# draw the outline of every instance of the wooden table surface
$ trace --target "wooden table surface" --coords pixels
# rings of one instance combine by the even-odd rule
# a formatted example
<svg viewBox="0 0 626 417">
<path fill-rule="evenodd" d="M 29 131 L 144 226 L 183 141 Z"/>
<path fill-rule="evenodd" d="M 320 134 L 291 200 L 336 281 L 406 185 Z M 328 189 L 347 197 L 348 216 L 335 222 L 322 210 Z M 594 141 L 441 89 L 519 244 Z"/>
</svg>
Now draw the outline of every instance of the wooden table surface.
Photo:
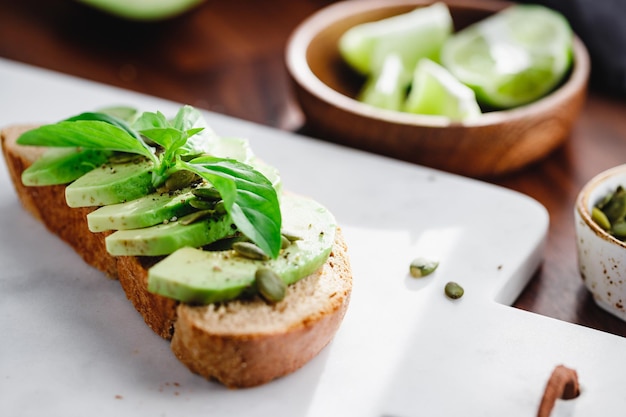
<svg viewBox="0 0 626 417">
<path fill-rule="evenodd" d="M 101 14 L 69 0 L 0 0 L 0 57 L 6 58 L 149 94 L 274 127 L 306 133 L 307 128 L 292 96 L 284 62 L 284 50 L 289 34 L 307 16 L 331 2 L 327 0 L 234 0 L 224 1 L 208 0 L 193 12 L 169 21 L 156 23 L 127 22 Z M 590 89 L 583 112 L 567 142 L 546 159 L 519 172 L 490 182 L 522 192 L 536 199 L 548 209 L 551 221 L 543 264 L 514 305 L 519 308 L 626 337 L 626 324 L 598 308 L 583 285 L 577 270 L 573 218 L 574 201 L 583 184 L 600 171 L 622 163 L 626 150 L 626 103 Z"/>
</svg>

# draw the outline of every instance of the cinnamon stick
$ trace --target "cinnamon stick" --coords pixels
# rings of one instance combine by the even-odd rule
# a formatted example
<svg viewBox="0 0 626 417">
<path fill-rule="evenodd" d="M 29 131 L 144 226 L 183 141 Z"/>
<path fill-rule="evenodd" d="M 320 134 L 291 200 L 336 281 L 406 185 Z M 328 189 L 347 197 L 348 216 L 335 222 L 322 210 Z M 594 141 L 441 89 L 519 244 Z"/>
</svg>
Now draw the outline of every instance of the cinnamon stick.
<svg viewBox="0 0 626 417">
<path fill-rule="evenodd" d="M 557 399 L 571 399 L 575 398 L 580 394 L 580 390 L 577 373 L 575 370 L 568 368 L 563 365 L 557 365 L 553 371 L 546 385 L 542 399 L 538 410 L 537 417 L 549 417 L 555 404 Z"/>
</svg>

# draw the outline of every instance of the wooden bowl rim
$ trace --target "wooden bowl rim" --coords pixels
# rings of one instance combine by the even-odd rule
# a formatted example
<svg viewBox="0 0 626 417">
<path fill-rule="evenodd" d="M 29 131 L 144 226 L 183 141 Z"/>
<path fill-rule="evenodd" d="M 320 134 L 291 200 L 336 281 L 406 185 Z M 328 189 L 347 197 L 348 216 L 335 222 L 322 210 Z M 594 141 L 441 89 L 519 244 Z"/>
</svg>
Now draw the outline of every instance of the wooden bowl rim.
<svg viewBox="0 0 626 417">
<path fill-rule="evenodd" d="M 444 128 L 452 126 L 463 127 L 482 127 L 527 118 L 535 114 L 542 114 L 553 108 L 559 103 L 564 101 L 586 86 L 590 70 L 590 60 L 588 51 L 582 41 L 575 34 L 573 45 L 573 67 L 567 80 L 553 92 L 534 102 L 511 109 L 487 112 L 475 119 L 461 122 L 452 122 L 444 117 L 412 114 L 381 109 L 362 103 L 331 88 L 314 74 L 307 62 L 307 51 L 313 39 L 324 29 L 349 16 L 383 8 L 392 8 L 402 6 L 425 6 L 435 2 L 428 0 L 363 0 L 359 1 L 341 1 L 321 9 L 304 20 L 292 33 L 288 41 L 286 51 L 286 62 L 289 73 L 298 85 L 320 100 L 338 108 L 343 111 L 383 122 L 419 127 Z M 471 1 L 457 2 L 453 0 L 444 0 L 449 8 L 475 9 L 496 12 L 514 4 L 513 2 Z"/>
</svg>

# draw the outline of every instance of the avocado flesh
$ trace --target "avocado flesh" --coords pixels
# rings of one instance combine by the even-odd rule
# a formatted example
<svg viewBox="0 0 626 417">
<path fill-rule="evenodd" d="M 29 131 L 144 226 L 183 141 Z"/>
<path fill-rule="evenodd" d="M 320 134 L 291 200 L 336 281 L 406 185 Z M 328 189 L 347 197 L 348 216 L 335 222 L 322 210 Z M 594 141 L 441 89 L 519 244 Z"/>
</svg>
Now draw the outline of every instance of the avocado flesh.
<svg viewBox="0 0 626 417">
<path fill-rule="evenodd" d="M 50 148 L 38 159 L 22 173 L 22 181 L 24 185 L 31 186 L 42 186 L 64 184 L 69 183 L 79 178 L 88 172 L 107 162 L 110 152 L 97 150 L 74 148 Z"/>
<path fill-rule="evenodd" d="M 220 215 L 185 225 L 177 221 L 169 222 L 141 229 L 119 230 L 106 237 L 105 242 L 107 250 L 112 256 L 155 256 L 168 255 L 185 246 L 196 247 L 204 246 L 226 237 L 234 235 L 237 231 L 229 215 Z"/>
<path fill-rule="evenodd" d="M 141 161 L 137 162 L 115 163 L 106 164 L 88 172 L 66 187 L 66 201 L 69 207 L 105 206 L 132 200 L 146 195 L 154 191 L 152 185 L 152 163 L 148 161 Z"/>
<path fill-rule="evenodd" d="M 266 163 L 258 158 L 254 157 L 247 163 L 251 166 L 256 170 L 262 174 L 269 180 L 279 196 L 280 197 L 282 190 L 282 181 L 278 170 L 274 167 Z"/>
<path fill-rule="evenodd" d="M 156 225 L 165 221 L 181 217 L 195 210 L 186 202 L 194 196 L 188 188 L 172 193 L 152 193 L 136 199 L 122 203 L 104 206 L 88 214 L 87 218 L 89 230 L 93 232 L 100 232 L 110 230 L 119 230 L 138 229 Z"/>
<path fill-rule="evenodd" d="M 189 188 L 171 193 L 153 193 L 125 202 L 103 206 L 88 214 L 87 218 L 89 230 L 93 232 L 101 232 L 109 230 L 123 230 L 143 228 L 155 225 L 174 218 L 179 218 L 190 213 L 195 210 L 186 202 L 194 197 Z M 281 179 L 276 169 L 255 158 L 249 162 L 256 169 L 269 179 L 279 195 L 281 191 Z"/>
<path fill-rule="evenodd" d="M 223 158 L 234 159 L 243 163 L 252 165 L 251 162 L 255 157 L 247 139 L 236 137 L 218 137 L 212 140 L 208 146 L 208 153 L 212 155 L 218 156 Z"/>
<path fill-rule="evenodd" d="M 234 299 L 246 292 L 254 283 L 256 270 L 262 266 L 268 267 L 278 274 L 285 283 L 291 284 L 315 272 L 325 263 L 332 249 L 336 228 L 336 222 L 332 214 L 325 208 L 313 200 L 291 195 L 282 195 L 281 200 L 281 210 L 283 214 L 283 227 L 303 238 L 293 242 L 286 248 L 282 250 L 278 258 L 265 261 L 251 260 L 238 255 L 233 250 L 219 251 L 204 251 L 189 247 L 181 248 L 152 267 L 148 272 L 148 289 L 152 292 L 187 303 L 198 304 L 206 304 Z"/>
</svg>

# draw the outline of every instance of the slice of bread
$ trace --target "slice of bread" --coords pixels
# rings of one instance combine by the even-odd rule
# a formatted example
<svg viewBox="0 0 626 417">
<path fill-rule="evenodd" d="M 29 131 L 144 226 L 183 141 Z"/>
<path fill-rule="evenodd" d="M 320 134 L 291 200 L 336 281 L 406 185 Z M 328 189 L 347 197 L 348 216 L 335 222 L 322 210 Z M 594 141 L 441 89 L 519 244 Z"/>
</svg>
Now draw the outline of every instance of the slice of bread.
<svg viewBox="0 0 626 417">
<path fill-rule="evenodd" d="M 21 183 L 21 173 L 41 155 L 43 149 L 16 145 L 19 135 L 33 126 L 9 126 L 1 132 L 1 141 L 4 158 L 17 194 L 24 208 L 43 223 L 48 229 L 70 245 L 86 262 L 112 278 L 118 279 L 128 298 L 150 327 L 163 338 L 170 340 L 173 352 L 190 370 L 209 379 L 214 379 L 231 388 L 248 387 L 263 384 L 297 370 L 319 353 L 331 340 L 339 327 L 348 306 L 352 287 L 352 276 L 346 246 L 340 229 L 338 229 L 333 250 L 327 262 L 316 273 L 289 286 L 285 299 L 275 304 L 268 304 L 260 299 L 240 300 L 204 306 L 191 306 L 151 293 L 147 291 L 147 269 L 159 259 L 144 257 L 113 257 L 107 253 L 104 243 L 105 233 L 92 233 L 87 228 L 86 215 L 92 208 L 71 209 L 65 204 L 64 186 L 26 187 Z"/>
</svg>

